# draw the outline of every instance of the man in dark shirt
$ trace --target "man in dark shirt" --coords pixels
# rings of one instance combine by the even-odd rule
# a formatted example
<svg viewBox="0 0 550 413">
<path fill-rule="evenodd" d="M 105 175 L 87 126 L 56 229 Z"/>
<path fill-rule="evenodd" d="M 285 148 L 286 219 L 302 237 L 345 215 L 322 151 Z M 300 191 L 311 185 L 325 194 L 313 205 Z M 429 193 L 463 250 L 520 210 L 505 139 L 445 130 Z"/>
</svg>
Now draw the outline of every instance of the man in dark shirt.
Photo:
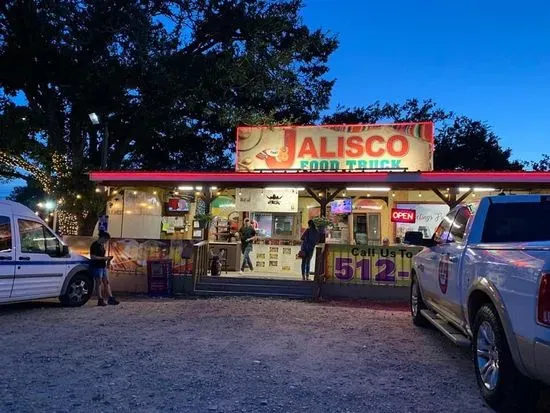
<svg viewBox="0 0 550 413">
<path fill-rule="evenodd" d="M 105 245 L 110 240 L 110 235 L 106 232 L 100 230 L 98 239 L 91 244 L 90 249 L 90 272 L 94 278 L 98 300 L 98 306 L 115 305 L 120 304 L 112 294 L 107 272 L 107 266 L 112 258 L 111 256 L 106 256 Z M 105 297 L 109 297 L 106 302 Z"/>
<path fill-rule="evenodd" d="M 255 231 L 250 222 L 250 218 L 245 218 L 243 227 L 239 230 L 241 242 L 241 248 L 243 255 L 243 261 L 241 267 L 240 273 L 244 272 L 247 265 L 252 272 L 253 270 L 253 266 L 249 255 L 252 250 L 253 246 L 253 241 L 257 239 Z"/>
</svg>

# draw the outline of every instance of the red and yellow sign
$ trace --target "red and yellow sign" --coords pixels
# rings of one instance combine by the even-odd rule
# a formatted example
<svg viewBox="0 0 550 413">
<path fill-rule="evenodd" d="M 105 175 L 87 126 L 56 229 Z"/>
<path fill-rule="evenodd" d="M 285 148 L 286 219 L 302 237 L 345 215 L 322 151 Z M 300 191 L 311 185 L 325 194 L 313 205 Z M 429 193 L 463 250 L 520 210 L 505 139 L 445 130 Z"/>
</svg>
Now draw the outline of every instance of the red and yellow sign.
<svg viewBox="0 0 550 413">
<path fill-rule="evenodd" d="M 433 124 L 429 122 L 382 125 L 330 126 L 240 127 L 237 132 L 237 171 L 250 171 L 270 169 L 342 170 L 385 170 L 406 169 L 410 171 L 428 171 L 433 169 Z"/>
</svg>

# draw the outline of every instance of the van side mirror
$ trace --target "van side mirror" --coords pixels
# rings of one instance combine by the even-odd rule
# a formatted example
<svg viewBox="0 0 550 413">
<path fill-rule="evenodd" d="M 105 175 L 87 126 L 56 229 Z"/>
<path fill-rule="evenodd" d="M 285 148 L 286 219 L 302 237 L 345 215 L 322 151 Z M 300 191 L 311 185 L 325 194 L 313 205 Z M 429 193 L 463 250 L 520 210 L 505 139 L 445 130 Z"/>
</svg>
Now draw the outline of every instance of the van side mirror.
<svg viewBox="0 0 550 413">
<path fill-rule="evenodd" d="M 60 257 L 64 257 L 68 255 L 69 255 L 69 247 L 67 245 L 61 244 L 61 247 L 59 251 L 59 255 Z"/>
</svg>

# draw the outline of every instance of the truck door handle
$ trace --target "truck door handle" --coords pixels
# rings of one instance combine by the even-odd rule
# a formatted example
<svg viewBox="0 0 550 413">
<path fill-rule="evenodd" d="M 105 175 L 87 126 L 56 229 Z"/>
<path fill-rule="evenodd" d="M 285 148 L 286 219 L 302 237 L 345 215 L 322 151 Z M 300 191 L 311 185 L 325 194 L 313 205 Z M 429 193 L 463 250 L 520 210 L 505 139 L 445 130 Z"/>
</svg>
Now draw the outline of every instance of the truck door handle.
<svg viewBox="0 0 550 413">
<path fill-rule="evenodd" d="M 20 255 L 19 260 L 26 261 L 30 261 L 31 259 L 30 257 L 26 256 L 21 256 Z"/>
<path fill-rule="evenodd" d="M 13 258 L 5 256 L 0 256 L 0 260 L 10 260 Z"/>
</svg>

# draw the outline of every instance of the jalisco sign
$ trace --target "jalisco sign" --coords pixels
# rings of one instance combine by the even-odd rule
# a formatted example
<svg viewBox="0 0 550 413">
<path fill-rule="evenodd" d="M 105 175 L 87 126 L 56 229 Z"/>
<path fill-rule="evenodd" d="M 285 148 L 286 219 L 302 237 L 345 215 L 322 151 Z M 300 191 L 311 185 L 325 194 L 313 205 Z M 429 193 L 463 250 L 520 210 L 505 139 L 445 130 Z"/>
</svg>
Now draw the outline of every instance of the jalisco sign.
<svg viewBox="0 0 550 413">
<path fill-rule="evenodd" d="M 383 125 L 329 126 L 249 127 L 242 127 L 237 129 L 237 171 L 250 171 L 267 169 L 348 170 L 375 169 L 407 169 L 411 171 L 428 171 L 433 169 L 433 124 L 429 122 Z"/>
</svg>

